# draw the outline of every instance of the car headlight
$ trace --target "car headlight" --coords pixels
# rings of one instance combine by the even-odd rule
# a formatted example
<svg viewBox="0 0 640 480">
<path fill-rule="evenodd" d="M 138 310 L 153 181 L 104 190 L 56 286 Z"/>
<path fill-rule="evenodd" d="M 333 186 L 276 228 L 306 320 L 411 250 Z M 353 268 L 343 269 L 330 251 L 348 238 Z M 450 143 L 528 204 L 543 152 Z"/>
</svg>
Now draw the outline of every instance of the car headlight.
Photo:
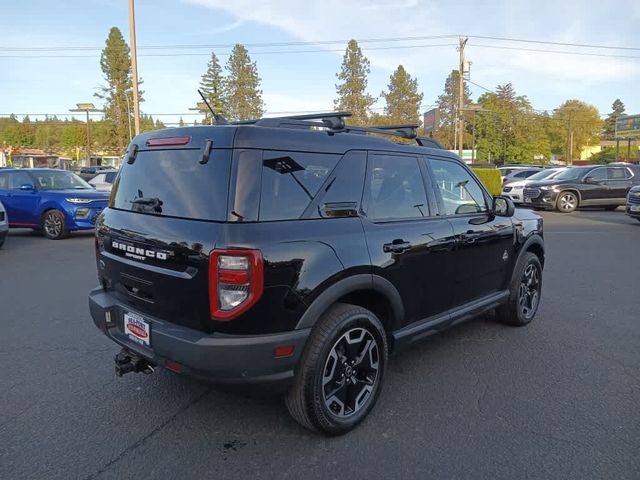
<svg viewBox="0 0 640 480">
<path fill-rule="evenodd" d="M 92 202 L 92 200 L 91 199 L 81 198 L 69 197 L 71 198 L 65 198 L 66 201 L 70 203 L 77 204 L 87 204 Z"/>
<path fill-rule="evenodd" d="M 523 186 L 514 186 L 513 189 L 516 190 L 521 190 L 525 187 Z"/>
<path fill-rule="evenodd" d="M 557 188 L 556 184 L 551 186 L 541 186 L 540 189 L 543 190 L 547 191 L 556 190 Z"/>
</svg>

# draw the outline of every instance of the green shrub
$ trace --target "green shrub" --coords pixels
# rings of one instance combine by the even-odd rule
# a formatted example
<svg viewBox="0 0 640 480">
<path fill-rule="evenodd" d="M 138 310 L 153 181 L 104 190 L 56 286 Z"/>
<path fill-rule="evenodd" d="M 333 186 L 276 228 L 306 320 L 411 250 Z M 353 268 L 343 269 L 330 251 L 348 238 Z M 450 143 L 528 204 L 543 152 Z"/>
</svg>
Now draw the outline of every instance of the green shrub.
<svg viewBox="0 0 640 480">
<path fill-rule="evenodd" d="M 495 196 L 501 194 L 502 189 L 502 185 L 501 174 L 499 170 L 495 168 L 473 168 L 473 170 L 476 175 L 482 182 L 491 194 Z"/>
</svg>

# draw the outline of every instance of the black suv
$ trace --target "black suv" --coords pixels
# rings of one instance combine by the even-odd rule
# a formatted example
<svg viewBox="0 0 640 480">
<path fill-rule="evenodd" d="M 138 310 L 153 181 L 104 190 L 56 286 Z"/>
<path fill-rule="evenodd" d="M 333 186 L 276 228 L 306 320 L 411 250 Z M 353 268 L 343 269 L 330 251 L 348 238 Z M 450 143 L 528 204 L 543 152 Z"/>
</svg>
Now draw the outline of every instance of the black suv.
<svg viewBox="0 0 640 480">
<path fill-rule="evenodd" d="M 524 204 L 543 209 L 554 209 L 564 213 L 574 212 L 579 206 L 601 206 L 608 210 L 613 210 L 622 205 L 626 204 L 627 193 L 632 186 L 640 184 L 640 166 L 630 165 L 600 166 L 582 166 L 569 168 L 552 179 L 528 184 L 523 192 Z"/>
<path fill-rule="evenodd" d="M 215 382 L 286 387 L 286 404 L 293 417 L 305 427 L 329 434 L 341 434 L 354 427 L 372 410 L 380 392 L 389 354 L 432 334 L 487 311 L 496 310 L 498 319 L 513 326 L 530 323 L 539 306 L 544 258 L 541 217 L 530 211 L 515 211 L 510 199 L 492 197 L 464 163 L 430 139 L 416 138 L 415 126 L 361 128 L 344 125 L 345 112 L 297 117 L 264 119 L 238 124 L 178 128 L 146 133 L 134 138 L 113 189 L 110 206 L 99 217 L 96 230 L 97 265 L 100 285 L 89 294 L 90 311 L 96 326 L 123 348 L 116 358 L 116 373 L 151 372 L 155 366 Z M 414 145 L 394 143 L 381 135 L 395 135 L 415 141 Z"/>
</svg>

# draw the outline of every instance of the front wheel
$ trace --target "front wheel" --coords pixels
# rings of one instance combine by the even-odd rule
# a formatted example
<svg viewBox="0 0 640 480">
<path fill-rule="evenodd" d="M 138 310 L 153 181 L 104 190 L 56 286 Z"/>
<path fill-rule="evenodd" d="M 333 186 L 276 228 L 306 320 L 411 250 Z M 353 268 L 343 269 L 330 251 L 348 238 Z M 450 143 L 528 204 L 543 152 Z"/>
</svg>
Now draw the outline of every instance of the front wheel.
<svg viewBox="0 0 640 480">
<path fill-rule="evenodd" d="M 41 223 L 42 230 L 47 238 L 57 240 L 65 238 L 69 232 L 65 227 L 65 218 L 63 212 L 53 209 L 48 211 L 43 215 Z"/>
<path fill-rule="evenodd" d="M 560 192 L 557 201 L 556 206 L 557 210 L 563 213 L 570 213 L 576 210 L 578 206 L 579 202 L 577 197 L 574 193 L 570 192 Z"/>
<path fill-rule="evenodd" d="M 503 305 L 496 310 L 497 319 L 503 323 L 514 326 L 522 326 L 531 322 L 535 315 L 539 306 L 541 296 L 542 282 L 542 266 L 538 257 L 534 254 L 530 252 L 523 252 L 516 266 L 509 288 L 509 297 L 507 303 Z"/>
<path fill-rule="evenodd" d="M 338 303 L 331 307 L 320 319 L 313 329 L 295 373 L 294 383 L 286 398 L 286 405 L 293 418 L 306 428 L 330 435 L 341 435 L 351 430 L 363 420 L 373 408 L 380 393 L 387 360 L 387 343 L 385 331 L 380 321 L 372 312 L 358 306 Z"/>
</svg>

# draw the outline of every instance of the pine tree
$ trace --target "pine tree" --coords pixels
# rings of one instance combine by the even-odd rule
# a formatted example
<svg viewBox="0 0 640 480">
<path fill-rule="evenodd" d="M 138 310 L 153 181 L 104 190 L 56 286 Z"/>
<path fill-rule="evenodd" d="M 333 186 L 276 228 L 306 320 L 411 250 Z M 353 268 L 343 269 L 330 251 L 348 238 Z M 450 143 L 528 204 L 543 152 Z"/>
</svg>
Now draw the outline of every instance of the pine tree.
<svg viewBox="0 0 640 480">
<path fill-rule="evenodd" d="M 222 74 L 222 70 L 217 57 L 213 51 L 206 71 L 201 78 L 200 87 L 211 107 L 217 113 L 227 117 L 224 87 L 224 78 Z M 210 124 L 210 113 L 206 113 L 205 118 L 207 124 Z"/>
<path fill-rule="evenodd" d="M 613 139 L 615 134 L 615 129 L 616 117 L 625 115 L 625 105 L 620 99 L 616 99 L 612 105 L 612 112 L 608 114 L 604 122 L 604 127 L 603 131 L 605 138 Z"/>
<path fill-rule="evenodd" d="M 423 98 L 423 94 L 419 94 L 417 80 L 407 73 L 403 66 L 399 65 L 395 71 L 391 76 L 388 86 L 388 92 L 382 92 L 381 95 L 386 101 L 385 114 L 391 123 L 412 123 L 419 122 L 419 118 L 420 106 Z"/>
<path fill-rule="evenodd" d="M 439 125 L 434 133 L 434 137 L 438 139 L 446 148 L 453 148 L 455 143 L 456 121 L 457 117 L 459 90 L 458 82 L 459 80 L 459 74 L 457 70 L 453 70 L 447 78 L 445 82 L 444 91 L 437 99 L 437 104 L 439 112 Z M 471 102 L 470 93 L 467 83 L 464 83 L 463 104 L 468 104 Z"/>
<path fill-rule="evenodd" d="M 111 124 L 112 141 L 121 151 L 128 142 L 128 127 L 129 121 L 126 116 L 130 114 L 127 105 L 127 92 L 132 86 L 132 78 L 130 56 L 130 50 L 120 30 L 112 26 L 106 41 L 106 45 L 101 54 L 100 64 L 106 83 L 101 92 L 94 95 L 104 100 L 105 119 Z M 140 101 L 142 101 L 141 92 L 139 92 Z"/>
<path fill-rule="evenodd" d="M 224 82 L 224 89 L 226 101 L 226 110 L 230 120 L 244 120 L 261 117 L 264 113 L 264 104 L 262 98 L 262 90 L 259 88 L 261 80 L 258 74 L 256 63 L 252 62 L 247 50 L 243 45 L 236 44 L 233 49 L 226 66 L 228 74 Z"/>
<path fill-rule="evenodd" d="M 351 111 L 353 115 L 348 119 L 349 123 L 358 124 L 363 125 L 367 123 L 371 106 L 375 103 L 376 99 L 366 93 L 368 81 L 367 76 L 370 72 L 370 62 L 363 54 L 356 40 L 351 39 L 348 44 L 343 59 L 341 70 L 336 76 L 341 83 L 336 85 L 336 91 L 339 97 L 333 102 L 337 111 Z"/>
</svg>

